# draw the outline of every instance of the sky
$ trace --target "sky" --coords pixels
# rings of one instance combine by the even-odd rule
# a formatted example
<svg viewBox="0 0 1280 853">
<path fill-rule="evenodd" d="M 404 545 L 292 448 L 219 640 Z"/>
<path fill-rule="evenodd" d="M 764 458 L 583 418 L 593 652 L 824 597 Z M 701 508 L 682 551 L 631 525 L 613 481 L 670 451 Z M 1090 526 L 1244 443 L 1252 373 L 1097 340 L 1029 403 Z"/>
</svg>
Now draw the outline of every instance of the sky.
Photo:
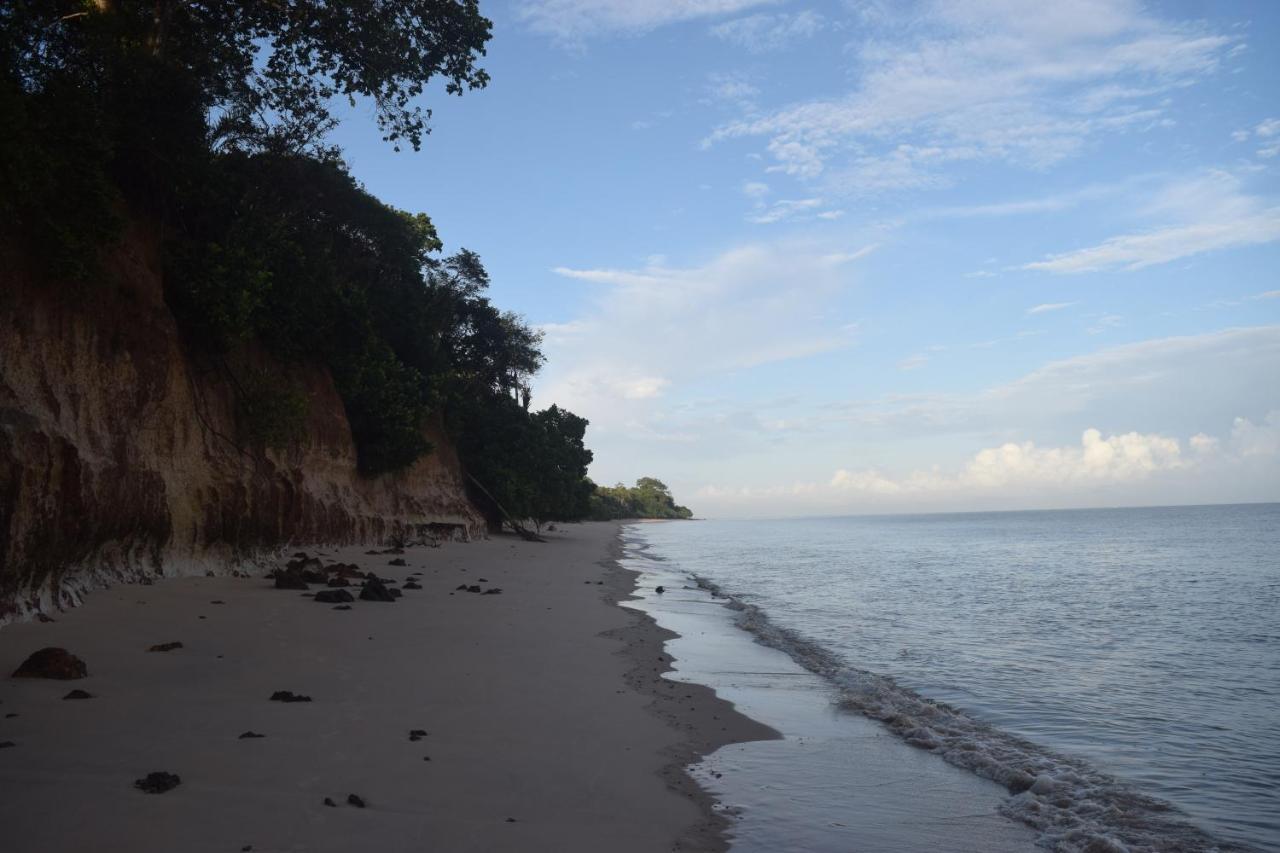
<svg viewBox="0 0 1280 853">
<path fill-rule="evenodd" d="M 1098 0 L 884 0 L 481 0 L 495 28 L 484 63 L 491 85 L 457 99 L 431 88 L 432 130 L 421 151 L 396 153 L 380 141 L 365 106 L 350 110 L 335 136 L 360 182 L 387 203 L 431 215 L 449 252 L 465 246 L 480 253 L 493 279 L 492 298 L 543 331 L 548 362 L 534 385 L 534 406 L 558 404 L 590 419 L 591 477 L 604 484 L 656 476 L 701 517 L 750 517 L 1280 500 L 1280 2 Z"/>
</svg>

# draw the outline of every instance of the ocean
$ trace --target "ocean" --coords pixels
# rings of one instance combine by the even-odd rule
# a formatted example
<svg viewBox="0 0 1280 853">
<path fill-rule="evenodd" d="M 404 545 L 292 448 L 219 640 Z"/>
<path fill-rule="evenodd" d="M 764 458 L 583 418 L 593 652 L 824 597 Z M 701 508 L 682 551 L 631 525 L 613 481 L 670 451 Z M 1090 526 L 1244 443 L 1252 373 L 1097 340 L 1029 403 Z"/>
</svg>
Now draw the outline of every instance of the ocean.
<svg viewBox="0 0 1280 853">
<path fill-rule="evenodd" d="M 729 621 L 759 644 L 785 654 L 797 670 L 774 663 L 769 677 L 735 668 L 729 657 L 752 652 L 719 650 L 676 678 L 707 681 L 732 700 L 735 686 L 793 741 L 787 718 L 803 716 L 802 702 L 822 706 L 826 727 L 874 721 L 877 730 L 923 755 L 991 782 L 1001 818 L 1029 828 L 1039 845 L 1064 850 L 1280 850 L 1280 504 L 848 517 L 755 521 L 704 521 L 633 524 L 624 529 L 625 564 L 642 572 L 640 607 L 677 631 L 698 634 L 711 618 Z M 772 832 L 799 850 L 845 849 L 850 800 L 835 771 L 805 772 L 813 752 L 749 746 L 719 757 L 705 779 L 738 820 L 734 849 L 749 851 Z M 801 672 L 819 684 L 782 712 L 759 698 L 796 681 Z M 767 794 L 779 790 L 771 776 L 787 777 L 785 798 Z M 858 763 L 858 750 L 851 746 L 841 765 Z M 665 578 L 667 591 L 660 597 L 651 588 Z"/>
</svg>

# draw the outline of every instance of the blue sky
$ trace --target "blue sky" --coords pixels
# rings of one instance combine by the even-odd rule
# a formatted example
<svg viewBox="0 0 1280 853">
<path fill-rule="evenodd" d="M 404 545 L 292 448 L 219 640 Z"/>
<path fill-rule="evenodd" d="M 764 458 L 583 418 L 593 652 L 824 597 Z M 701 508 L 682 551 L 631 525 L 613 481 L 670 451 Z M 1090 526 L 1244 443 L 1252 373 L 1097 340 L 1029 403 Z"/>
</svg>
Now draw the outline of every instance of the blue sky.
<svg viewBox="0 0 1280 853">
<path fill-rule="evenodd" d="M 392 205 L 431 214 L 449 249 L 476 249 L 492 273 L 494 299 L 545 330 L 549 363 L 535 385 L 535 404 L 559 403 L 591 419 L 592 476 L 605 483 L 657 475 L 701 515 L 720 516 L 1280 500 L 1280 3 L 966 0 L 822 3 L 760 0 L 511 0 L 481 5 L 496 26 L 486 62 L 492 85 L 458 99 L 432 93 L 433 131 L 419 154 L 391 152 L 358 107 L 335 135 L 364 185 Z"/>
</svg>

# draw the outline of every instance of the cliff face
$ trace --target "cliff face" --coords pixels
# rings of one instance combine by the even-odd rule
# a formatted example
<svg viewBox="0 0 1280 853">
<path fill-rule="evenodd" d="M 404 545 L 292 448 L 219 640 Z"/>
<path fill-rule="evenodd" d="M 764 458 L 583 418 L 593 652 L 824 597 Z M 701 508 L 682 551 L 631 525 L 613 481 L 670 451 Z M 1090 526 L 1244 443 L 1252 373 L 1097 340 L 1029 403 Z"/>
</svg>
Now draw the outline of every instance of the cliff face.
<svg viewBox="0 0 1280 853">
<path fill-rule="evenodd" d="M 304 440 L 283 451 L 251 452 L 237 448 L 233 391 L 224 374 L 200 366 L 185 353 L 174 318 L 163 300 L 158 241 L 136 227 L 108 260 L 101 280 L 74 288 L 39 284 L 9 257 L 0 264 L 0 623 L 32 610 L 74 604 L 84 589 L 117 579 L 223 571 L 285 546 L 384 541 L 394 534 L 483 535 L 484 521 L 467 499 L 458 459 L 438 423 L 427 429 L 435 450 L 406 471 L 370 479 L 357 475 L 355 450 L 343 406 L 327 371 L 319 368 L 287 368 L 290 381 L 310 397 Z"/>
</svg>

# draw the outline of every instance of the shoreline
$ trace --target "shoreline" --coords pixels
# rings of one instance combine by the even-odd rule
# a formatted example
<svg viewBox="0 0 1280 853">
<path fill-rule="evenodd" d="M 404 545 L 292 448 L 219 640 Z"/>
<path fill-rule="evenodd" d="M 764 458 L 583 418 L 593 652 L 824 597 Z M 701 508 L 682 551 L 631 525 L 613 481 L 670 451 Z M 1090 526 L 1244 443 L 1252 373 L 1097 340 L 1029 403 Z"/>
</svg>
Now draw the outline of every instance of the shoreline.
<svg viewBox="0 0 1280 853">
<path fill-rule="evenodd" d="M 622 566 L 624 526 L 633 521 L 618 522 L 618 531 L 609 546 L 609 561 L 619 584 L 607 586 L 606 601 L 632 615 L 634 625 L 609 634 L 625 643 L 619 653 L 633 662 L 623 677 L 630 688 L 652 699 L 648 711 L 685 735 L 680 741 L 663 751 L 671 758 L 660 774 L 671 790 L 695 802 L 703 817 L 681 835 L 673 849 L 722 853 L 729 849 L 729 818 L 714 806 L 719 801 L 685 769 L 723 747 L 735 743 L 781 739 L 779 731 L 746 715 L 706 685 L 666 679 L 664 675 L 676 671 L 675 658 L 666 651 L 667 641 L 681 637 L 677 632 L 662 627 L 652 615 L 640 609 L 625 607 L 625 602 L 642 600 L 638 593 L 643 572 Z M 639 523 L 653 523 L 664 520 L 650 519 Z"/>
<path fill-rule="evenodd" d="M 502 537 L 471 543 L 406 549 L 403 568 L 358 546 L 320 549 L 328 561 L 351 562 L 400 583 L 416 573 L 422 586 L 393 603 L 354 601 L 350 612 L 338 613 L 260 578 L 177 578 L 98 591 L 51 623 L 15 623 L 0 630 L 0 741 L 15 744 L 0 751 L 0 814 L 15 850 L 112 849 L 147 850 L 419 850 L 424 842 L 438 850 L 636 850 L 724 851 L 726 821 L 685 767 L 727 743 L 778 736 L 705 688 L 664 679 L 673 664 L 663 646 L 674 634 L 625 602 L 635 599 L 640 574 L 620 565 L 622 522 L 565 526 L 546 545 Z M 90 677 L 72 682 L 8 678 L 26 656 L 44 646 L 63 646 L 86 661 Z M 151 771 L 177 772 L 183 784 L 164 795 L 144 795 L 131 784 Z M 315 697 L 310 704 L 268 702 L 273 691 L 288 689 Z M 500 595 L 474 595 L 455 589 L 459 580 L 503 589 Z M 167 653 L 148 653 L 150 645 L 177 641 L 184 647 Z M 71 689 L 87 690 L 90 700 L 63 701 Z M 350 792 L 367 802 L 363 810 L 344 805 Z M 417 727 L 429 732 L 418 743 L 408 734 Z"/>
</svg>

